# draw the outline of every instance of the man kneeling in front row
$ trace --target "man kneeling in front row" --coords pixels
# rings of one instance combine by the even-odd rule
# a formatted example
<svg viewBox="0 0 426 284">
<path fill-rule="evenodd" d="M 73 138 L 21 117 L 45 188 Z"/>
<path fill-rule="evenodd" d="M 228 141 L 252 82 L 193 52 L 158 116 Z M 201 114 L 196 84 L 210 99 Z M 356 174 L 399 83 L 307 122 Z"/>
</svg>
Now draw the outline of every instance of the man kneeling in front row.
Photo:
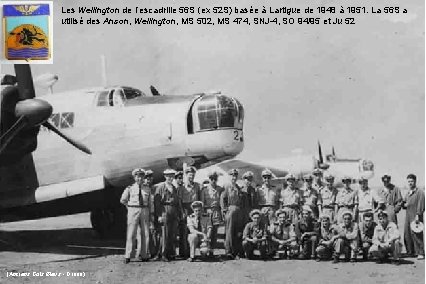
<svg viewBox="0 0 426 284">
<path fill-rule="evenodd" d="M 200 253 L 204 255 L 205 254 L 207 255 L 210 251 L 210 242 L 212 227 L 212 222 L 210 217 L 203 217 L 202 215 L 203 203 L 200 201 L 195 201 L 190 205 L 194 213 L 187 217 L 187 224 L 189 231 L 188 239 L 190 250 L 190 256 L 187 261 L 191 262 L 195 260 L 195 253 L 196 247 L 200 246 Z"/>
<path fill-rule="evenodd" d="M 299 252 L 299 246 L 296 239 L 296 235 L 293 223 L 292 225 L 288 219 L 287 221 L 287 213 L 280 209 L 275 212 L 278 221 L 274 223 L 270 230 L 271 230 L 271 239 L 273 251 L 278 255 L 276 255 L 279 259 L 281 256 L 280 252 L 284 253 L 283 257 L 289 259 Z"/>
<path fill-rule="evenodd" d="M 396 224 L 388 221 L 388 213 L 385 211 L 381 211 L 378 215 L 379 224 L 375 228 L 372 243 L 373 243 L 369 250 L 373 257 L 377 258 L 378 262 L 383 262 L 388 256 L 390 253 L 393 257 L 392 263 L 393 262 L 398 265 L 400 261 L 399 258 L 402 244 L 400 242 L 400 234 Z"/>
<path fill-rule="evenodd" d="M 243 234 L 243 248 L 247 258 L 252 259 L 254 254 L 253 253 L 255 249 L 259 249 L 261 258 L 265 260 L 266 259 L 267 243 L 267 236 L 266 227 L 260 222 L 260 218 L 261 212 L 257 209 L 255 209 L 250 212 L 250 217 L 252 220 L 252 222 L 249 222 L 245 227 Z"/>
</svg>

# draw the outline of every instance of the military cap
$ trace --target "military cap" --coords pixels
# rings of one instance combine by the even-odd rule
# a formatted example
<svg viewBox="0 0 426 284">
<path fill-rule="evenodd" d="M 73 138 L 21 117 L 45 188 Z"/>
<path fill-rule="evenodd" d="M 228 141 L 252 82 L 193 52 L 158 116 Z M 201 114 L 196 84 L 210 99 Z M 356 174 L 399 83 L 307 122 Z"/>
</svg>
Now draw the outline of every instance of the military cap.
<svg viewBox="0 0 426 284">
<path fill-rule="evenodd" d="M 182 177 L 183 177 L 183 172 L 181 171 L 177 171 L 175 174 L 175 178 Z"/>
<path fill-rule="evenodd" d="M 242 175 L 243 180 L 244 179 L 246 178 L 250 178 L 254 177 L 254 173 L 252 171 L 248 171 L 246 172 Z"/>
<path fill-rule="evenodd" d="M 218 173 L 216 171 L 212 171 L 214 172 L 210 172 L 208 175 L 209 180 L 210 179 L 213 178 L 217 178 L 218 177 Z"/>
<path fill-rule="evenodd" d="M 407 179 L 411 179 L 416 180 L 417 179 L 416 175 L 412 174 L 409 174 L 407 177 Z"/>
<path fill-rule="evenodd" d="M 385 174 L 381 177 L 382 181 L 386 180 L 390 181 L 391 180 L 391 176 L 387 174 Z"/>
<path fill-rule="evenodd" d="M 199 201 L 194 201 L 195 202 L 192 202 L 191 207 L 194 211 L 195 208 L 203 208 L 204 205 L 203 202 Z"/>
<path fill-rule="evenodd" d="M 292 174 L 291 173 L 289 174 L 284 178 L 287 180 L 296 180 L 296 177 Z"/>
<path fill-rule="evenodd" d="M 367 182 L 369 180 L 367 178 L 363 177 L 361 177 L 358 182 L 359 183 Z"/>
<path fill-rule="evenodd" d="M 322 175 L 322 171 L 318 168 L 315 168 L 312 173 L 314 175 Z"/>
<path fill-rule="evenodd" d="M 385 215 L 387 218 L 388 216 L 388 215 L 387 211 L 381 210 L 378 212 L 378 217 Z"/>
<path fill-rule="evenodd" d="M 249 216 L 250 214 L 250 218 L 251 218 L 255 215 L 259 215 L 260 216 L 261 215 L 261 211 L 258 209 L 254 209 L 250 212 Z"/>
<path fill-rule="evenodd" d="M 352 212 L 347 210 L 348 211 L 346 211 L 342 213 L 342 217 L 346 215 L 350 215 L 352 219 L 353 217 L 353 213 Z"/>
<path fill-rule="evenodd" d="M 187 168 L 186 168 L 185 172 L 186 174 L 191 173 L 196 173 L 196 168 L 192 166 L 191 166 Z"/>
<path fill-rule="evenodd" d="M 346 176 L 342 178 L 342 182 L 345 183 L 347 181 L 353 182 L 352 181 L 352 179 L 350 177 Z"/>
<path fill-rule="evenodd" d="M 313 176 L 311 175 L 306 175 L 305 177 L 304 175 L 304 180 L 307 181 L 312 181 L 313 180 Z"/>
<path fill-rule="evenodd" d="M 164 170 L 163 174 L 166 175 L 175 175 L 176 171 L 172 169 L 167 169 L 165 170 Z"/>
<path fill-rule="evenodd" d="M 283 215 L 287 216 L 287 214 L 284 210 L 280 209 L 278 209 L 275 213 L 276 217 L 278 217 L 282 214 L 285 214 Z"/>
<path fill-rule="evenodd" d="M 373 212 L 367 212 L 363 214 L 363 218 L 364 220 L 367 216 L 368 217 L 374 218 L 374 216 Z"/>
<path fill-rule="evenodd" d="M 149 169 L 145 171 L 145 177 L 151 177 L 153 175 L 153 171 Z"/>
<path fill-rule="evenodd" d="M 303 205 L 302 208 L 302 212 L 306 212 L 304 211 L 311 213 L 312 213 L 312 208 L 311 210 L 310 206 L 306 205 Z"/>
<path fill-rule="evenodd" d="M 268 176 L 272 176 L 272 172 L 268 169 L 264 169 L 266 170 L 263 170 L 261 174 L 263 176 L 261 177 Z"/>
<path fill-rule="evenodd" d="M 237 169 L 232 169 L 228 171 L 228 174 L 232 176 L 236 175 L 237 177 L 239 173 Z"/>
<path fill-rule="evenodd" d="M 326 175 L 325 178 L 325 180 L 330 180 L 330 181 L 334 180 L 334 176 L 333 176 L 329 174 L 330 175 Z"/>
<path fill-rule="evenodd" d="M 137 168 L 132 171 L 132 176 L 140 175 L 144 176 L 145 175 L 145 171 L 141 168 Z"/>
<path fill-rule="evenodd" d="M 319 219 L 321 220 L 326 219 L 331 220 L 331 217 L 330 216 L 326 214 L 321 214 L 323 215 L 320 215 Z"/>
</svg>

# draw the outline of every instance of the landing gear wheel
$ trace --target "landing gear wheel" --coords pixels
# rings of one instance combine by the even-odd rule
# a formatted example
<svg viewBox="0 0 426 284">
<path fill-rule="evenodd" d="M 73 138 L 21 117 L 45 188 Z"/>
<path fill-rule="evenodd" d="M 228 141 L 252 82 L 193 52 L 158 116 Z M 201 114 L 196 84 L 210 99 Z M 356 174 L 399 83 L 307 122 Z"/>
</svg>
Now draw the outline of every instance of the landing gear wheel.
<svg viewBox="0 0 426 284">
<path fill-rule="evenodd" d="M 126 223 L 126 216 L 124 208 L 117 207 L 97 209 L 91 211 L 90 220 L 93 228 L 98 234 L 101 238 L 110 237 L 121 237 L 125 235 Z"/>
</svg>

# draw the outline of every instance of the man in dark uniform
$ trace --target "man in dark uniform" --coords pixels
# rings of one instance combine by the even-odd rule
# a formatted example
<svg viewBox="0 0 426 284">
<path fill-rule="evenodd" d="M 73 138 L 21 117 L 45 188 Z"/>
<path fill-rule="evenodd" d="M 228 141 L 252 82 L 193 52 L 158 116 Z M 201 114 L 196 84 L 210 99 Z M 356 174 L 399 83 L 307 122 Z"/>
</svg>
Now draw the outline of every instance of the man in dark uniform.
<svg viewBox="0 0 426 284">
<path fill-rule="evenodd" d="M 331 217 L 328 215 L 321 215 L 320 217 L 321 227 L 319 230 L 318 240 L 318 245 L 316 249 L 317 257 L 317 261 L 323 260 L 327 260 L 331 258 L 333 251 L 333 246 L 335 241 L 338 237 L 339 236 L 334 234 L 333 227 L 331 223 Z"/>
<path fill-rule="evenodd" d="M 253 180 L 254 176 L 253 172 L 249 171 L 248 171 L 244 173 L 242 177 L 244 182 L 242 189 L 242 191 L 246 193 L 247 197 L 247 207 L 245 211 L 244 209 L 244 215 L 246 219 L 246 223 L 250 221 L 249 213 L 254 209 L 257 209 L 257 196 L 256 185 Z"/>
<path fill-rule="evenodd" d="M 184 258 L 189 257 L 189 245 L 187 240 L 188 238 L 187 217 L 190 215 L 192 210 L 188 210 L 187 204 L 183 204 L 181 199 L 182 197 L 182 193 L 185 189 L 183 179 L 183 171 L 178 171 L 175 175 L 175 187 L 176 185 L 178 195 L 182 204 L 182 215 L 179 219 L 178 231 L 179 237 L 179 257 Z"/>
<path fill-rule="evenodd" d="M 273 224 L 270 229 L 271 235 L 271 254 L 280 251 L 284 251 L 284 258 L 291 259 L 296 252 L 297 254 L 299 250 L 299 246 L 297 242 L 296 234 L 294 229 L 294 225 L 290 223 L 287 219 L 287 215 L 285 211 L 279 208 L 276 212 L 277 221 Z M 279 253 L 277 256 L 280 257 Z"/>
<path fill-rule="evenodd" d="M 391 183 L 391 176 L 387 174 L 382 176 L 383 188 L 379 189 L 378 194 L 384 202 L 384 206 L 385 206 L 384 210 L 388 212 L 389 217 L 389 221 L 397 224 L 397 215 L 399 211 L 400 211 L 402 207 L 403 201 L 400 189 Z"/>
<path fill-rule="evenodd" d="M 363 256 L 363 260 L 367 260 L 369 255 L 368 251 L 373 243 L 373 237 L 375 228 L 377 224 L 374 221 L 374 215 L 372 212 L 368 212 L 363 215 L 363 220 L 360 224 L 359 228 L 360 234 L 360 246 L 362 250 Z"/>
<path fill-rule="evenodd" d="M 155 213 L 154 211 L 153 214 L 153 221 L 149 229 L 150 233 L 149 242 L 149 249 L 151 258 L 153 258 L 157 255 L 160 244 L 160 241 L 161 227 L 158 223 L 158 219 L 154 217 Z M 154 201 L 155 189 L 153 183 L 153 171 L 149 169 L 145 171 L 145 175 L 143 183 L 146 186 L 150 188 L 152 199 L 151 197 L 151 202 L 150 207 L 151 205 L 152 210 L 154 210 Z"/>
<path fill-rule="evenodd" d="M 243 255 L 242 240 L 242 235 L 244 227 L 244 218 L 242 210 L 246 205 L 247 199 L 245 194 L 237 183 L 238 176 L 238 172 L 235 168 L 228 172 L 231 178 L 231 183 L 225 186 L 225 188 L 221 196 L 221 207 L 225 214 L 225 250 L 226 254 L 229 259 L 237 259 Z"/>
<path fill-rule="evenodd" d="M 423 231 L 415 233 L 410 227 L 412 222 L 418 223 L 423 221 L 423 216 L 425 208 L 425 195 L 424 190 L 417 188 L 416 183 L 416 176 L 413 174 L 409 174 L 407 177 L 408 187 L 409 185 L 409 191 L 404 201 L 404 205 L 406 209 L 406 217 L 404 229 L 404 241 L 408 256 L 418 255 L 417 256 L 419 260 L 424 260 L 424 242 Z"/>
<path fill-rule="evenodd" d="M 253 259 L 253 253 L 255 249 L 258 249 L 260 252 L 261 259 L 266 260 L 267 242 L 267 232 L 264 226 L 261 226 L 260 221 L 260 217 L 261 213 L 259 209 L 255 209 L 250 212 L 250 217 L 252 222 L 247 223 L 244 229 L 243 234 L 243 241 L 242 243 L 245 254 L 248 259 Z"/>
<path fill-rule="evenodd" d="M 210 182 L 206 185 L 204 187 L 201 192 L 201 200 L 204 205 L 205 212 L 212 222 L 210 248 L 211 246 L 210 256 L 213 256 L 213 249 L 216 248 L 217 237 L 217 233 L 218 227 L 224 223 L 223 219 L 222 212 L 220 205 L 220 196 L 224 190 L 221 186 L 217 185 L 218 175 L 216 172 L 213 172 L 208 175 Z"/>
<path fill-rule="evenodd" d="M 161 254 L 163 261 L 169 261 L 171 257 L 174 257 L 175 253 L 175 241 L 177 236 L 178 222 L 178 216 L 181 216 L 181 203 L 176 188 L 173 184 L 173 180 L 176 172 L 171 169 L 166 169 L 163 173 L 165 177 L 165 182 L 159 184 L 156 189 L 155 200 L 155 210 L 158 221 L 162 226 Z"/>
<path fill-rule="evenodd" d="M 299 259 L 304 259 L 315 258 L 315 252 L 316 244 L 317 240 L 318 230 L 316 226 L 316 223 L 312 216 L 312 211 L 310 207 L 305 204 L 302 209 L 301 219 L 296 222 L 295 226 L 295 230 L 299 244 L 302 248 L 302 252 L 299 255 Z"/>
</svg>

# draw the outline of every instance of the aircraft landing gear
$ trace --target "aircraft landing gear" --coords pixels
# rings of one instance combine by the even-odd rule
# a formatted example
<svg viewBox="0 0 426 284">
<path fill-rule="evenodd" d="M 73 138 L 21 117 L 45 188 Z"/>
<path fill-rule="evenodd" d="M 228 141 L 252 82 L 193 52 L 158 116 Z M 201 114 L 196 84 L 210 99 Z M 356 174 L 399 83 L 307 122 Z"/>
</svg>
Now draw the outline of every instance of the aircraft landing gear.
<svg viewBox="0 0 426 284">
<path fill-rule="evenodd" d="M 126 230 L 126 212 L 125 208 L 121 206 L 120 207 L 115 207 L 96 209 L 90 212 L 90 220 L 93 228 L 98 234 L 101 238 L 112 237 L 124 237 Z"/>
</svg>

